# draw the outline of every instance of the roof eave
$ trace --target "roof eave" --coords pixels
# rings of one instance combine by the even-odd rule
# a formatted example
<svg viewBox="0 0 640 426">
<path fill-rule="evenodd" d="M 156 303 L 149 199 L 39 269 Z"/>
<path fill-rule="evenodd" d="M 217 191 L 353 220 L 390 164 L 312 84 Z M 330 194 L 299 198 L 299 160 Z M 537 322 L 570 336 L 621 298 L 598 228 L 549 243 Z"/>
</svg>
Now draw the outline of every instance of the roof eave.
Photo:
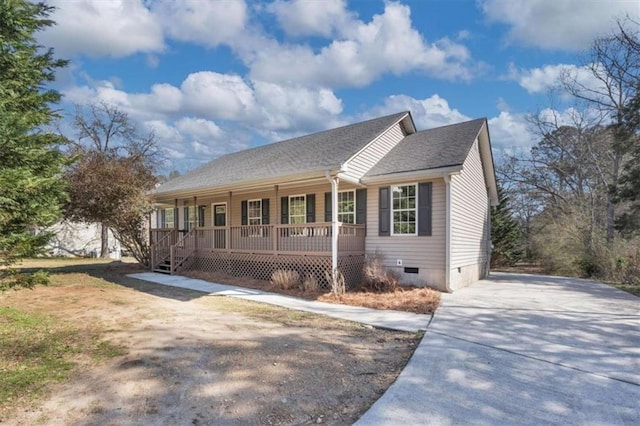
<svg viewBox="0 0 640 426">
<path fill-rule="evenodd" d="M 430 169 L 417 170 L 391 173 L 373 176 L 366 176 L 361 179 L 362 183 L 367 184 L 373 184 L 397 181 L 413 180 L 414 179 L 430 179 L 441 178 L 447 175 L 460 173 L 462 169 L 462 164 L 458 165 L 455 165 Z"/>
<path fill-rule="evenodd" d="M 155 200 L 164 199 L 186 198 L 209 195 L 217 193 L 257 190 L 276 185 L 286 185 L 313 179 L 325 178 L 327 170 L 330 174 L 334 175 L 342 171 L 339 167 L 330 167 L 301 173 L 291 174 L 265 179 L 256 179 L 241 181 L 230 184 L 216 185 L 187 189 L 152 193 L 147 196 Z"/>
</svg>

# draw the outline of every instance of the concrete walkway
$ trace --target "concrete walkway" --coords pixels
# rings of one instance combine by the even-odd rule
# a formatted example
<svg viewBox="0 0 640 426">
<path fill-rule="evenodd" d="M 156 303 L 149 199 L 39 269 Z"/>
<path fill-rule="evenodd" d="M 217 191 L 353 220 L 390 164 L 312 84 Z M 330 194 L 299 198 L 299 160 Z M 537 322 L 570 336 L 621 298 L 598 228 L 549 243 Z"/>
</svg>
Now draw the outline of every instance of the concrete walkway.
<svg viewBox="0 0 640 426">
<path fill-rule="evenodd" d="M 443 305 L 437 312 L 422 342 L 397 380 L 356 424 L 363 425 L 442 425 L 465 424 L 490 425 L 633 425 L 640 425 L 640 299 L 605 285 L 583 280 L 554 277 L 494 273 L 491 278 L 445 296 Z"/>
<path fill-rule="evenodd" d="M 209 294 L 223 295 L 280 306 L 286 308 L 324 315 L 340 319 L 348 320 L 386 329 L 410 332 L 417 332 L 426 330 L 429 323 L 432 319 L 432 315 L 421 315 L 398 311 L 384 311 L 359 307 L 313 301 L 240 287 L 212 283 L 207 281 L 175 275 L 170 275 L 148 272 L 127 275 L 131 277 L 164 285 L 199 291 Z"/>
</svg>

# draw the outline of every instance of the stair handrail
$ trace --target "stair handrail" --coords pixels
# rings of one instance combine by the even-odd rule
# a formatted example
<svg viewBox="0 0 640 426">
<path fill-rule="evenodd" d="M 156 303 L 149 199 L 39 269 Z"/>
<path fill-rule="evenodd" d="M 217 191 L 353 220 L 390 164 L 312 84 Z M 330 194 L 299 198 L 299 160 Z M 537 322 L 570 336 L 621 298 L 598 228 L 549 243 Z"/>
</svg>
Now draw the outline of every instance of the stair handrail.
<svg viewBox="0 0 640 426">
<path fill-rule="evenodd" d="M 178 240 L 175 244 L 171 246 L 170 255 L 170 268 L 171 274 L 188 259 L 195 251 L 195 238 L 192 238 L 197 230 L 197 228 L 195 227 L 178 239 Z M 186 251 L 180 261 L 176 261 L 175 257 L 176 253 L 176 249 L 180 249 L 182 245 L 182 249 Z M 188 253 L 185 242 L 189 240 L 191 238 L 194 242 L 193 246 Z"/>
<path fill-rule="evenodd" d="M 176 229 L 170 229 L 172 230 L 165 235 L 153 244 L 154 250 L 154 257 L 152 260 L 152 264 L 154 268 L 158 266 L 161 262 L 170 257 L 170 254 L 165 256 L 161 259 L 157 259 L 157 249 L 168 239 L 176 235 L 177 231 Z M 169 248 L 172 246 L 168 244 Z"/>
</svg>

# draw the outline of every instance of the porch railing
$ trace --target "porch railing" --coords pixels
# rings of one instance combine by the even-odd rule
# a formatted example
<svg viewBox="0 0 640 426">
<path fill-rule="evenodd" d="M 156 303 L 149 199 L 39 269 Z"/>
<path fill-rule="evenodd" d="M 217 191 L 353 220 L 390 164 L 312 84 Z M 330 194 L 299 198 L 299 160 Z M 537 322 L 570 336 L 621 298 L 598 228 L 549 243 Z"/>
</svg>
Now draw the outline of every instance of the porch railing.
<svg viewBox="0 0 640 426">
<path fill-rule="evenodd" d="M 314 224 L 259 225 L 233 226 L 221 228 L 196 228 L 198 249 L 206 249 L 239 252 L 270 252 L 286 254 L 326 254 L 331 252 L 331 243 L 332 227 L 331 223 L 312 223 Z M 365 225 L 339 224 L 338 251 L 344 253 L 363 253 L 365 242 Z"/>
<path fill-rule="evenodd" d="M 154 266 L 168 260 L 172 272 L 184 264 L 194 252 L 200 249 L 244 253 L 261 253 L 297 255 L 327 255 L 331 253 L 332 223 L 324 223 L 301 224 L 257 225 L 218 227 L 202 227 L 196 228 L 179 238 L 179 232 L 172 229 L 153 229 L 151 233 Z M 365 225 L 338 224 L 338 251 L 340 255 L 349 254 L 363 254 L 365 247 Z"/>
</svg>

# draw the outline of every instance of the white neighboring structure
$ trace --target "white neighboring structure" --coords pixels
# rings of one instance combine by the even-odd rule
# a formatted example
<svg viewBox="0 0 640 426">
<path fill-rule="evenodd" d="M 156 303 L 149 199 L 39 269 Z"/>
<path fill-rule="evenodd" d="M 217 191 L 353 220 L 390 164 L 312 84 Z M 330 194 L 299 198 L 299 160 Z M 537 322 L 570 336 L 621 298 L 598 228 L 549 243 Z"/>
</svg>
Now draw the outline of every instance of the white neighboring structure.
<svg viewBox="0 0 640 426">
<path fill-rule="evenodd" d="M 101 228 L 100 224 L 79 222 L 72 222 L 62 221 L 47 229 L 55 234 L 48 246 L 48 255 L 70 257 L 76 256 L 85 257 L 99 257 L 101 248 Z M 110 230 L 109 232 L 108 244 L 109 250 L 109 257 L 118 261 L 121 257 L 121 247 L 119 243 Z"/>
</svg>

